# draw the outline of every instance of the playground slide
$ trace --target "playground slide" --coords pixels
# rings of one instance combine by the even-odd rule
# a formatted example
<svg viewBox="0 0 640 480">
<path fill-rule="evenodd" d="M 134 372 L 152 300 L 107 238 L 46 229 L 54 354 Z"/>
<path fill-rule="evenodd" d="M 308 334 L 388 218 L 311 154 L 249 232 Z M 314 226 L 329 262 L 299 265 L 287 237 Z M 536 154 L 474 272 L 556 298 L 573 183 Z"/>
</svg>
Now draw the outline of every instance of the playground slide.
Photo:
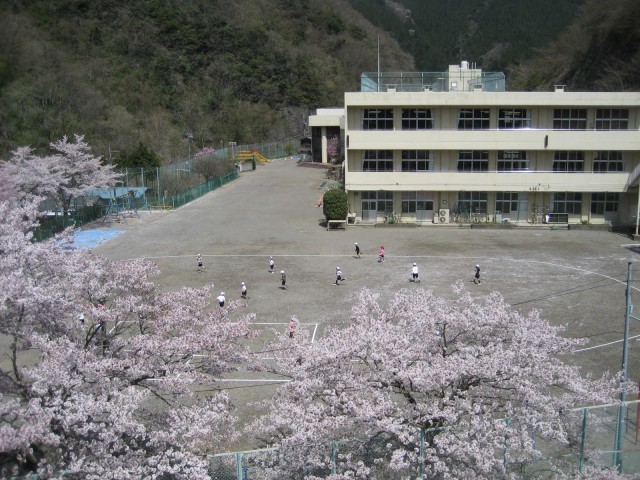
<svg viewBox="0 0 640 480">
<path fill-rule="evenodd" d="M 251 150 L 245 150 L 238 152 L 237 156 L 237 160 L 242 162 L 254 159 L 260 163 L 261 165 L 265 165 L 266 163 L 270 163 L 270 159 L 267 158 L 260 154 L 255 148 Z"/>
</svg>

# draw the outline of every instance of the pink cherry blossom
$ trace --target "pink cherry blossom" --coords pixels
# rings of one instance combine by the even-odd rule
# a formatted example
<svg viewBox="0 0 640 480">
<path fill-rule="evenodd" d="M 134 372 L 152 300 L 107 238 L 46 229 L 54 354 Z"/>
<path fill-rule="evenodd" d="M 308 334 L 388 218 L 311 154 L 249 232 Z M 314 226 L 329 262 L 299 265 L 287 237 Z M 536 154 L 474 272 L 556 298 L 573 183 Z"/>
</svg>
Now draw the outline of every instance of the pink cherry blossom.
<svg viewBox="0 0 640 480">
<path fill-rule="evenodd" d="M 313 343 L 283 339 L 269 349 L 275 354 L 275 363 L 254 366 L 289 378 L 269 403 L 270 413 L 250 427 L 269 445 L 280 447 L 273 464 L 264 467 L 275 478 L 415 478 L 421 467 L 426 478 L 507 478 L 503 452 L 507 452 L 512 465 L 542 456 L 533 437 L 566 444 L 570 441 L 571 422 L 567 412 L 571 407 L 612 401 L 617 391 L 616 378 L 592 379 L 581 375 L 578 367 L 565 364 L 560 358 L 585 341 L 561 337 L 562 329 L 542 319 L 536 310 L 524 315 L 511 308 L 497 292 L 475 301 L 459 281 L 453 288 L 454 300 L 439 298 L 424 288 L 398 291 L 386 307 L 380 304 L 375 293 L 363 288 L 352 311 L 349 325 L 327 328 L 322 338 Z M 331 462 L 331 445 L 337 445 L 336 466 Z M 423 432 L 424 454 L 421 460 L 421 432 Z M 339 473 L 329 477 L 333 465 Z"/>
</svg>

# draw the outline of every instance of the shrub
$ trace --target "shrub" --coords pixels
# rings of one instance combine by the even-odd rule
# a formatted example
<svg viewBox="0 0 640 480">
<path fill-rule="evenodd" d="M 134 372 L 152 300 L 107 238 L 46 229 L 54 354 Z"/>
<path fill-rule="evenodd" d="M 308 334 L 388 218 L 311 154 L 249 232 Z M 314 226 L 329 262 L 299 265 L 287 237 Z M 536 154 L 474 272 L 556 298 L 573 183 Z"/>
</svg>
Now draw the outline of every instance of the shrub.
<svg viewBox="0 0 640 480">
<path fill-rule="evenodd" d="M 348 213 L 348 206 L 347 195 L 345 191 L 340 189 L 333 189 L 326 192 L 323 197 L 323 213 L 327 221 L 332 220 L 345 220 Z"/>
</svg>

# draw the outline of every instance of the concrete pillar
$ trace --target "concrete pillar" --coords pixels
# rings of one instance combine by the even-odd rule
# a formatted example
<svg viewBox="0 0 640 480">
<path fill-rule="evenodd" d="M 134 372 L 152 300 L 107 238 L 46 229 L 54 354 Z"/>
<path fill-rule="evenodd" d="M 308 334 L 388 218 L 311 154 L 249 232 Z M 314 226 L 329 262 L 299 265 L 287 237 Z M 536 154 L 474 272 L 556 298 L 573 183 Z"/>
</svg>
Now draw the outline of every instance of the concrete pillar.
<svg viewBox="0 0 640 480">
<path fill-rule="evenodd" d="M 328 163 L 327 148 L 328 144 L 327 133 L 327 128 L 325 127 L 321 127 L 321 137 L 322 163 Z"/>
</svg>

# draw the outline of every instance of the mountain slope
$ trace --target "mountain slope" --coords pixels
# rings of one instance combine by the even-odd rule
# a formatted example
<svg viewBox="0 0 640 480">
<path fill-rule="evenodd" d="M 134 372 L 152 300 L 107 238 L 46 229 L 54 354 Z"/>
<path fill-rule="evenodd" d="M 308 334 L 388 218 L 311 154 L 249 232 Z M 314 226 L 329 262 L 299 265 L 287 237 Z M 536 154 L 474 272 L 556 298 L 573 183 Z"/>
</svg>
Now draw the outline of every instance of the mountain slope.
<svg viewBox="0 0 640 480">
<path fill-rule="evenodd" d="M 462 60 L 472 61 L 486 71 L 502 71 L 506 65 L 519 62 L 532 56 L 533 49 L 543 47 L 556 38 L 557 34 L 573 21 L 583 0 L 540 0 L 533 2 L 506 0 L 382 0 L 349 0 L 351 4 L 373 23 L 391 32 L 405 50 L 413 55 L 418 69 L 424 71 L 444 71 L 449 64 L 458 64 Z"/>
<path fill-rule="evenodd" d="M 588 0 L 575 22 L 547 47 L 538 51 L 536 57 L 530 61 L 510 67 L 510 84 L 513 89 L 549 90 L 555 84 L 565 84 L 571 91 L 640 91 L 640 3 L 635 0 L 621 0 L 611 3 Z"/>
<path fill-rule="evenodd" d="M 225 141 L 249 142 L 298 136 L 311 108 L 341 104 L 344 90 L 358 90 L 360 72 L 377 68 L 376 30 L 343 0 L 137 0 L 129 3 L 110 0 L 23 0 L 0 8 L 0 155 L 5 158 L 9 150 L 25 143 L 40 148 L 64 134 L 83 133 L 99 153 L 111 158 L 143 142 L 167 160 L 185 157 L 189 149 L 185 139 L 193 138 L 193 150 Z M 383 34 L 385 63 L 395 69 L 413 69 L 412 57 L 402 52 L 395 42 Z"/>
</svg>

